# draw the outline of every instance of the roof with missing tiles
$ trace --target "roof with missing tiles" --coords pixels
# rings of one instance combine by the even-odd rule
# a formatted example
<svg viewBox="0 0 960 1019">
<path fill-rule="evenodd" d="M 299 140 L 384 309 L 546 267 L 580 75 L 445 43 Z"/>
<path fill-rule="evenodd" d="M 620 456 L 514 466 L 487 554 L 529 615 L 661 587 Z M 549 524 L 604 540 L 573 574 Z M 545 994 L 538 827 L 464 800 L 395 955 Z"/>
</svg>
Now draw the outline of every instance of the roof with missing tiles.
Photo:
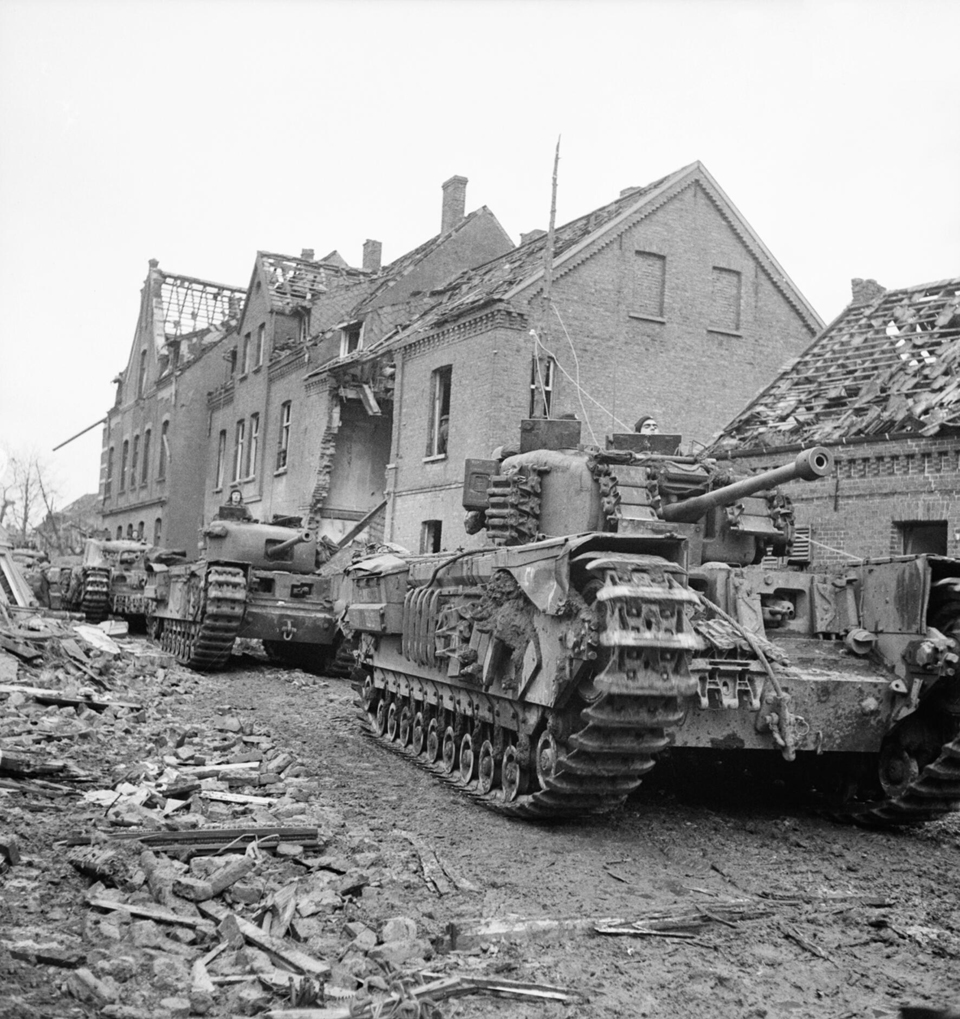
<svg viewBox="0 0 960 1019">
<path fill-rule="evenodd" d="M 851 304 L 816 339 L 808 349 L 793 362 L 728 425 L 718 441 L 718 446 L 768 447 L 802 443 L 830 443 L 858 437 L 913 432 L 929 436 L 945 430 L 960 430 L 960 277 L 886 292 L 863 304 Z"/>
<path fill-rule="evenodd" d="M 331 253 L 329 261 L 314 261 L 268 252 L 259 252 L 258 257 L 263 275 L 269 291 L 272 306 L 277 310 L 286 311 L 297 305 L 308 305 L 315 297 L 328 291 L 332 286 L 367 281 L 370 276 L 368 272 L 347 266 L 335 251 Z"/>
<path fill-rule="evenodd" d="M 554 273 L 558 275 L 576 266 L 598 246 L 612 239 L 638 219 L 656 210 L 665 202 L 693 184 L 700 184 L 777 287 L 813 331 L 822 328 L 822 321 L 760 239 L 702 164 L 697 161 L 645 186 L 628 189 L 615 200 L 556 229 L 553 246 Z M 414 339 L 451 321 L 500 302 L 508 301 L 522 290 L 538 283 L 543 274 L 545 250 L 549 240 L 547 233 L 541 233 L 510 252 L 474 269 L 465 271 L 443 286 L 431 291 L 432 305 L 400 338 L 401 342 Z"/>
</svg>

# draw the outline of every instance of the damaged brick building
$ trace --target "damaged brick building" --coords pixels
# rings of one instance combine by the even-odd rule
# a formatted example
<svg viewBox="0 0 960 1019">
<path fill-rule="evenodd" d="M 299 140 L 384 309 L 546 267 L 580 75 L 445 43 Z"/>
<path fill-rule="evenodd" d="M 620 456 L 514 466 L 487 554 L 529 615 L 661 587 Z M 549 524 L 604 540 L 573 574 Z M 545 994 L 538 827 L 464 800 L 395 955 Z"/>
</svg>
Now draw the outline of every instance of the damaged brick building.
<svg viewBox="0 0 960 1019">
<path fill-rule="evenodd" d="M 141 305 L 126 368 L 114 381 L 117 385 L 115 406 L 107 413 L 101 456 L 100 511 L 104 527 L 111 538 L 139 538 L 171 548 L 196 549 L 198 522 L 202 516 L 205 481 L 204 458 L 197 455 L 207 440 L 207 392 L 220 381 L 222 370 L 219 354 L 235 331 L 244 299 L 244 289 L 162 271 L 152 259 L 141 294 Z"/>
<path fill-rule="evenodd" d="M 809 552 L 804 542 L 801 554 L 815 565 L 848 559 L 919 553 L 960 556 L 960 277 L 887 292 L 873 281 L 853 280 L 853 301 L 794 363 L 786 368 L 727 427 L 718 445 L 751 468 L 761 469 L 783 460 L 800 448 L 823 443 L 835 452 L 836 468 L 833 478 L 812 484 L 789 486 L 799 525 L 810 538 Z"/>
<path fill-rule="evenodd" d="M 165 274 L 151 263 L 141 316 L 114 410 L 108 415 L 101 489 L 105 520 L 112 533 L 141 533 L 166 545 L 195 550 L 198 531 L 235 487 L 259 520 L 281 515 L 308 517 L 335 539 L 383 503 L 386 511 L 375 532 L 414 549 L 454 548 L 469 541 L 461 526 L 463 461 L 516 438 L 520 420 L 533 414 L 576 414 L 584 423 L 584 440 L 602 443 L 605 432 L 629 430 L 641 411 L 656 414 L 663 430 L 682 432 L 686 440 L 703 443 L 788 359 L 803 351 L 823 323 L 702 163 L 696 162 L 555 229 L 551 247 L 543 229 L 522 236 L 517 248 L 487 207 L 465 214 L 466 177 L 454 176 L 444 183 L 440 234 L 383 267 L 380 242 L 366 241 L 362 267 L 350 267 L 335 250 L 318 259 L 307 249 L 298 257 L 259 252 L 246 291 Z M 165 459 L 144 471 L 145 444 L 152 464 L 163 448 Z M 549 262 L 549 302 L 542 301 Z"/>
</svg>

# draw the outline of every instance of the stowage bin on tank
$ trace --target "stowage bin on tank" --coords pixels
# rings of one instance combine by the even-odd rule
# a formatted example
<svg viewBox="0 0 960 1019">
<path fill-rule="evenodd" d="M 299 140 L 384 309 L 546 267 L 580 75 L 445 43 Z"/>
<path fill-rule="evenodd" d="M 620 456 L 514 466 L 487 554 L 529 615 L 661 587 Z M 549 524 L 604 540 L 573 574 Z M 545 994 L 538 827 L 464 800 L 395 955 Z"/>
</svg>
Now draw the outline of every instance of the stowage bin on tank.
<svg viewBox="0 0 960 1019">
<path fill-rule="evenodd" d="M 183 664 L 202 671 L 222 668 L 227 662 L 236 637 L 260 639 L 269 657 L 279 662 L 322 672 L 335 654 L 340 636 L 333 607 L 340 578 L 317 572 L 331 549 L 312 529 L 254 522 L 246 515 L 231 516 L 227 507 L 204 530 L 205 547 L 202 559 L 192 563 L 154 563 L 147 591 L 151 604 L 149 619 L 150 633 Z"/>
<path fill-rule="evenodd" d="M 790 464 L 750 477 L 735 476 L 722 461 L 631 450 L 632 436 L 615 436 L 611 448 L 532 448 L 503 460 L 468 460 L 464 499 L 469 533 L 486 529 L 489 547 L 454 554 L 378 556 L 349 568 L 348 625 L 361 634 L 357 678 L 373 732 L 385 743 L 458 780 L 476 798 L 502 812 L 525 817 L 573 815 L 612 809 L 623 802 L 666 747 L 777 753 L 823 789 L 827 774 L 838 792 L 837 809 L 866 822 L 907 823 L 932 818 L 960 804 L 960 562 L 933 556 L 901 557 L 812 573 L 760 564 L 767 555 L 786 561 L 794 532 L 792 505 L 774 486 L 795 479 L 818 481 L 832 472 L 832 455 L 822 447 L 805 450 Z M 551 422 L 538 421 L 535 433 L 549 442 Z"/>
</svg>

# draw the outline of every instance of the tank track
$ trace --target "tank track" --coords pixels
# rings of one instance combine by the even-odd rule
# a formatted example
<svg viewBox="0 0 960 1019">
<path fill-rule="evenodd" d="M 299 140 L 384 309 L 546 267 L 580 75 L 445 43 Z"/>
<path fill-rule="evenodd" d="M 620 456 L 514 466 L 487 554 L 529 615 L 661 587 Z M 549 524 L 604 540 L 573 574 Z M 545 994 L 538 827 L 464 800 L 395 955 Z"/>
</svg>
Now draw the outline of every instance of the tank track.
<svg viewBox="0 0 960 1019">
<path fill-rule="evenodd" d="M 664 561 L 646 556 L 638 575 L 638 561 L 603 560 L 605 579 L 596 596 L 607 618 L 601 641 L 609 650 L 609 662 L 586 693 L 586 706 L 559 711 L 544 708 L 536 748 L 520 733 L 500 731 L 476 716 L 455 720 L 431 711 L 431 703 L 443 704 L 443 684 L 374 668 L 359 687 L 371 738 L 391 752 L 407 758 L 492 811 L 515 818 L 544 819 L 606 813 L 620 806 L 653 766 L 655 756 L 672 743 L 668 731 L 683 719 L 682 698 L 696 688 L 687 668 L 694 638 L 683 632 L 683 605 L 697 597 L 663 577 L 657 582 L 646 570 L 655 570 Z M 519 705 L 508 698 L 470 691 L 472 701 L 485 701 L 492 717 L 512 717 Z M 395 691 L 411 690 L 406 698 Z"/>
<path fill-rule="evenodd" d="M 85 617 L 90 623 L 98 623 L 106 619 L 109 611 L 109 596 L 110 578 L 108 570 L 91 569 L 84 575 L 81 607 Z"/>
<path fill-rule="evenodd" d="M 935 820 L 951 812 L 960 810 L 960 736 L 942 746 L 939 757 L 920 771 L 916 778 L 895 796 L 870 802 L 845 804 L 830 810 L 831 816 L 838 820 L 875 827 L 884 827 L 917 824 Z"/>
<path fill-rule="evenodd" d="M 205 592 L 203 616 L 199 622 L 166 618 L 162 619 L 159 636 L 161 649 L 172 654 L 182 664 L 197 671 L 221 669 L 227 662 L 242 621 L 246 599 L 246 579 L 242 569 L 232 567 L 212 566 L 207 569 L 204 580 Z"/>
</svg>

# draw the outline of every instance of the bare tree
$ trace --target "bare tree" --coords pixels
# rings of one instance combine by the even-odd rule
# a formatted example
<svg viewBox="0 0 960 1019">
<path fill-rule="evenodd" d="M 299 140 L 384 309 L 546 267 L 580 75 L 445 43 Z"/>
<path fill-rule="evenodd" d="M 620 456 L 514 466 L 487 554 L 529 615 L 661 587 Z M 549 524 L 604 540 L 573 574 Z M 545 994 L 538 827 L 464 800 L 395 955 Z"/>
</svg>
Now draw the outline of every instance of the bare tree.
<svg viewBox="0 0 960 1019">
<path fill-rule="evenodd" d="M 59 549 L 59 530 L 55 504 L 57 497 L 48 466 L 35 451 L 11 453 L 7 482 L 0 492 L 0 523 L 8 519 L 11 536 L 22 548 L 28 546 L 34 537 Z"/>
</svg>

